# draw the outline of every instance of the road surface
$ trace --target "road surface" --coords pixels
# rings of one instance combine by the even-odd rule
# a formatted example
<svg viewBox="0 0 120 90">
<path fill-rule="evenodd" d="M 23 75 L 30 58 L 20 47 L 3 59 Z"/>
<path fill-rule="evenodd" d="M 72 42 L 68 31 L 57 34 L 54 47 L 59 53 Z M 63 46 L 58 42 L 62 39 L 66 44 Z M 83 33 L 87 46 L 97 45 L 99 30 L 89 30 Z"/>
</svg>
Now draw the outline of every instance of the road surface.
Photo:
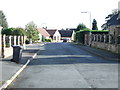
<svg viewBox="0 0 120 90">
<path fill-rule="evenodd" d="M 118 88 L 118 63 L 105 59 L 102 58 L 94 55 L 75 45 L 68 43 L 49 43 L 44 46 L 41 46 L 38 55 L 31 61 L 27 67 L 19 76 L 11 85 L 9 88 Z"/>
</svg>

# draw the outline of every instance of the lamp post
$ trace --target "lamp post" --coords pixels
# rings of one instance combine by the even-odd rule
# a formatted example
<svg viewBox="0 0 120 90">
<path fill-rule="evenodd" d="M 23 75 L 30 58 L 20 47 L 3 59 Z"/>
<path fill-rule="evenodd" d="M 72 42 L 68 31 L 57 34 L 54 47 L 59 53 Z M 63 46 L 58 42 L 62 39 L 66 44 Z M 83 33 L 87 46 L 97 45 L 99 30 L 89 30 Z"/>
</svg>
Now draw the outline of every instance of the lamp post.
<svg viewBox="0 0 120 90">
<path fill-rule="evenodd" d="M 80 12 L 83 13 L 89 13 L 90 17 L 90 29 L 92 29 L 91 26 L 91 12 Z"/>
</svg>

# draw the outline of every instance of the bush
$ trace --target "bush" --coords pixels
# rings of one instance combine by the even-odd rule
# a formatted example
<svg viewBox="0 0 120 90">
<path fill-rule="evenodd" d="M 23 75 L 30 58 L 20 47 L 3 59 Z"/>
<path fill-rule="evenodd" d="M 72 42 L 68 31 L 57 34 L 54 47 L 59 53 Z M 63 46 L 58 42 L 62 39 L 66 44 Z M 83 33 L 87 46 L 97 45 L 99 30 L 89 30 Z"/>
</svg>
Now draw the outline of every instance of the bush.
<svg viewBox="0 0 120 90">
<path fill-rule="evenodd" d="M 8 29 L 3 29 L 1 33 L 7 35 L 12 35 L 21 36 L 25 36 L 26 35 L 26 31 L 22 28 L 6 28 Z"/>
<path fill-rule="evenodd" d="M 45 39 L 45 42 L 51 42 L 51 39 Z"/>
<path fill-rule="evenodd" d="M 85 36 L 85 34 L 91 32 L 93 34 L 108 34 L 109 32 L 109 30 L 91 30 L 87 28 L 84 28 L 84 29 L 76 32 L 75 41 L 79 42 L 80 43 L 84 44 Z"/>
<path fill-rule="evenodd" d="M 109 32 L 109 30 L 91 30 L 89 31 L 93 34 L 108 34 Z"/>
<path fill-rule="evenodd" d="M 14 28 L 9 28 L 5 29 L 2 29 L 1 33 L 7 35 L 13 35 Z"/>
<path fill-rule="evenodd" d="M 85 36 L 85 34 L 90 32 L 90 30 L 86 28 L 87 29 L 81 30 L 76 32 L 76 41 L 80 43 L 84 44 Z"/>
<path fill-rule="evenodd" d="M 10 47 L 10 44 L 8 43 L 6 43 L 6 47 Z"/>
<path fill-rule="evenodd" d="M 25 36 L 26 35 L 26 31 L 22 28 L 17 28 L 13 31 L 13 35 L 21 36 Z"/>
<path fill-rule="evenodd" d="M 82 30 L 86 28 L 87 27 L 83 24 L 79 24 L 77 27 L 76 31 Z"/>
</svg>

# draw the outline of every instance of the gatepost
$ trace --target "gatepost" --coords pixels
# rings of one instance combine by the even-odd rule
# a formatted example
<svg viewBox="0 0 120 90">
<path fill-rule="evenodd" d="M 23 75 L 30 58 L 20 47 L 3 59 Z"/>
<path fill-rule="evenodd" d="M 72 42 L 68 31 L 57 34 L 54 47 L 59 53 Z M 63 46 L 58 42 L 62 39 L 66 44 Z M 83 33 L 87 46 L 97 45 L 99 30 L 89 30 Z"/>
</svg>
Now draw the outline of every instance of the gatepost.
<svg viewBox="0 0 120 90">
<path fill-rule="evenodd" d="M 2 53 L 2 46 L 1 35 L 2 37 L 1 33 L 2 27 L 0 25 L 0 59 L 1 61 Z"/>
</svg>

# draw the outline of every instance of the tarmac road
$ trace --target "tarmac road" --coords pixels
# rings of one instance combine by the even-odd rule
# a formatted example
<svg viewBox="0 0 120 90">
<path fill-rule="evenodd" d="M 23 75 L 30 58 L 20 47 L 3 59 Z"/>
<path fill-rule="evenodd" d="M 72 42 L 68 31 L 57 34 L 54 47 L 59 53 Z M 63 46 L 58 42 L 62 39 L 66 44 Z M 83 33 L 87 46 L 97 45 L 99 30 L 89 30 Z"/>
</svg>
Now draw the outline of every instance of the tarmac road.
<svg viewBox="0 0 120 90">
<path fill-rule="evenodd" d="M 31 61 L 27 67 L 19 76 L 9 87 L 10 88 L 118 88 L 118 63 L 114 61 L 107 60 L 95 55 L 80 48 L 75 45 L 68 43 L 48 43 L 44 46 L 41 46 L 38 55 Z"/>
</svg>

